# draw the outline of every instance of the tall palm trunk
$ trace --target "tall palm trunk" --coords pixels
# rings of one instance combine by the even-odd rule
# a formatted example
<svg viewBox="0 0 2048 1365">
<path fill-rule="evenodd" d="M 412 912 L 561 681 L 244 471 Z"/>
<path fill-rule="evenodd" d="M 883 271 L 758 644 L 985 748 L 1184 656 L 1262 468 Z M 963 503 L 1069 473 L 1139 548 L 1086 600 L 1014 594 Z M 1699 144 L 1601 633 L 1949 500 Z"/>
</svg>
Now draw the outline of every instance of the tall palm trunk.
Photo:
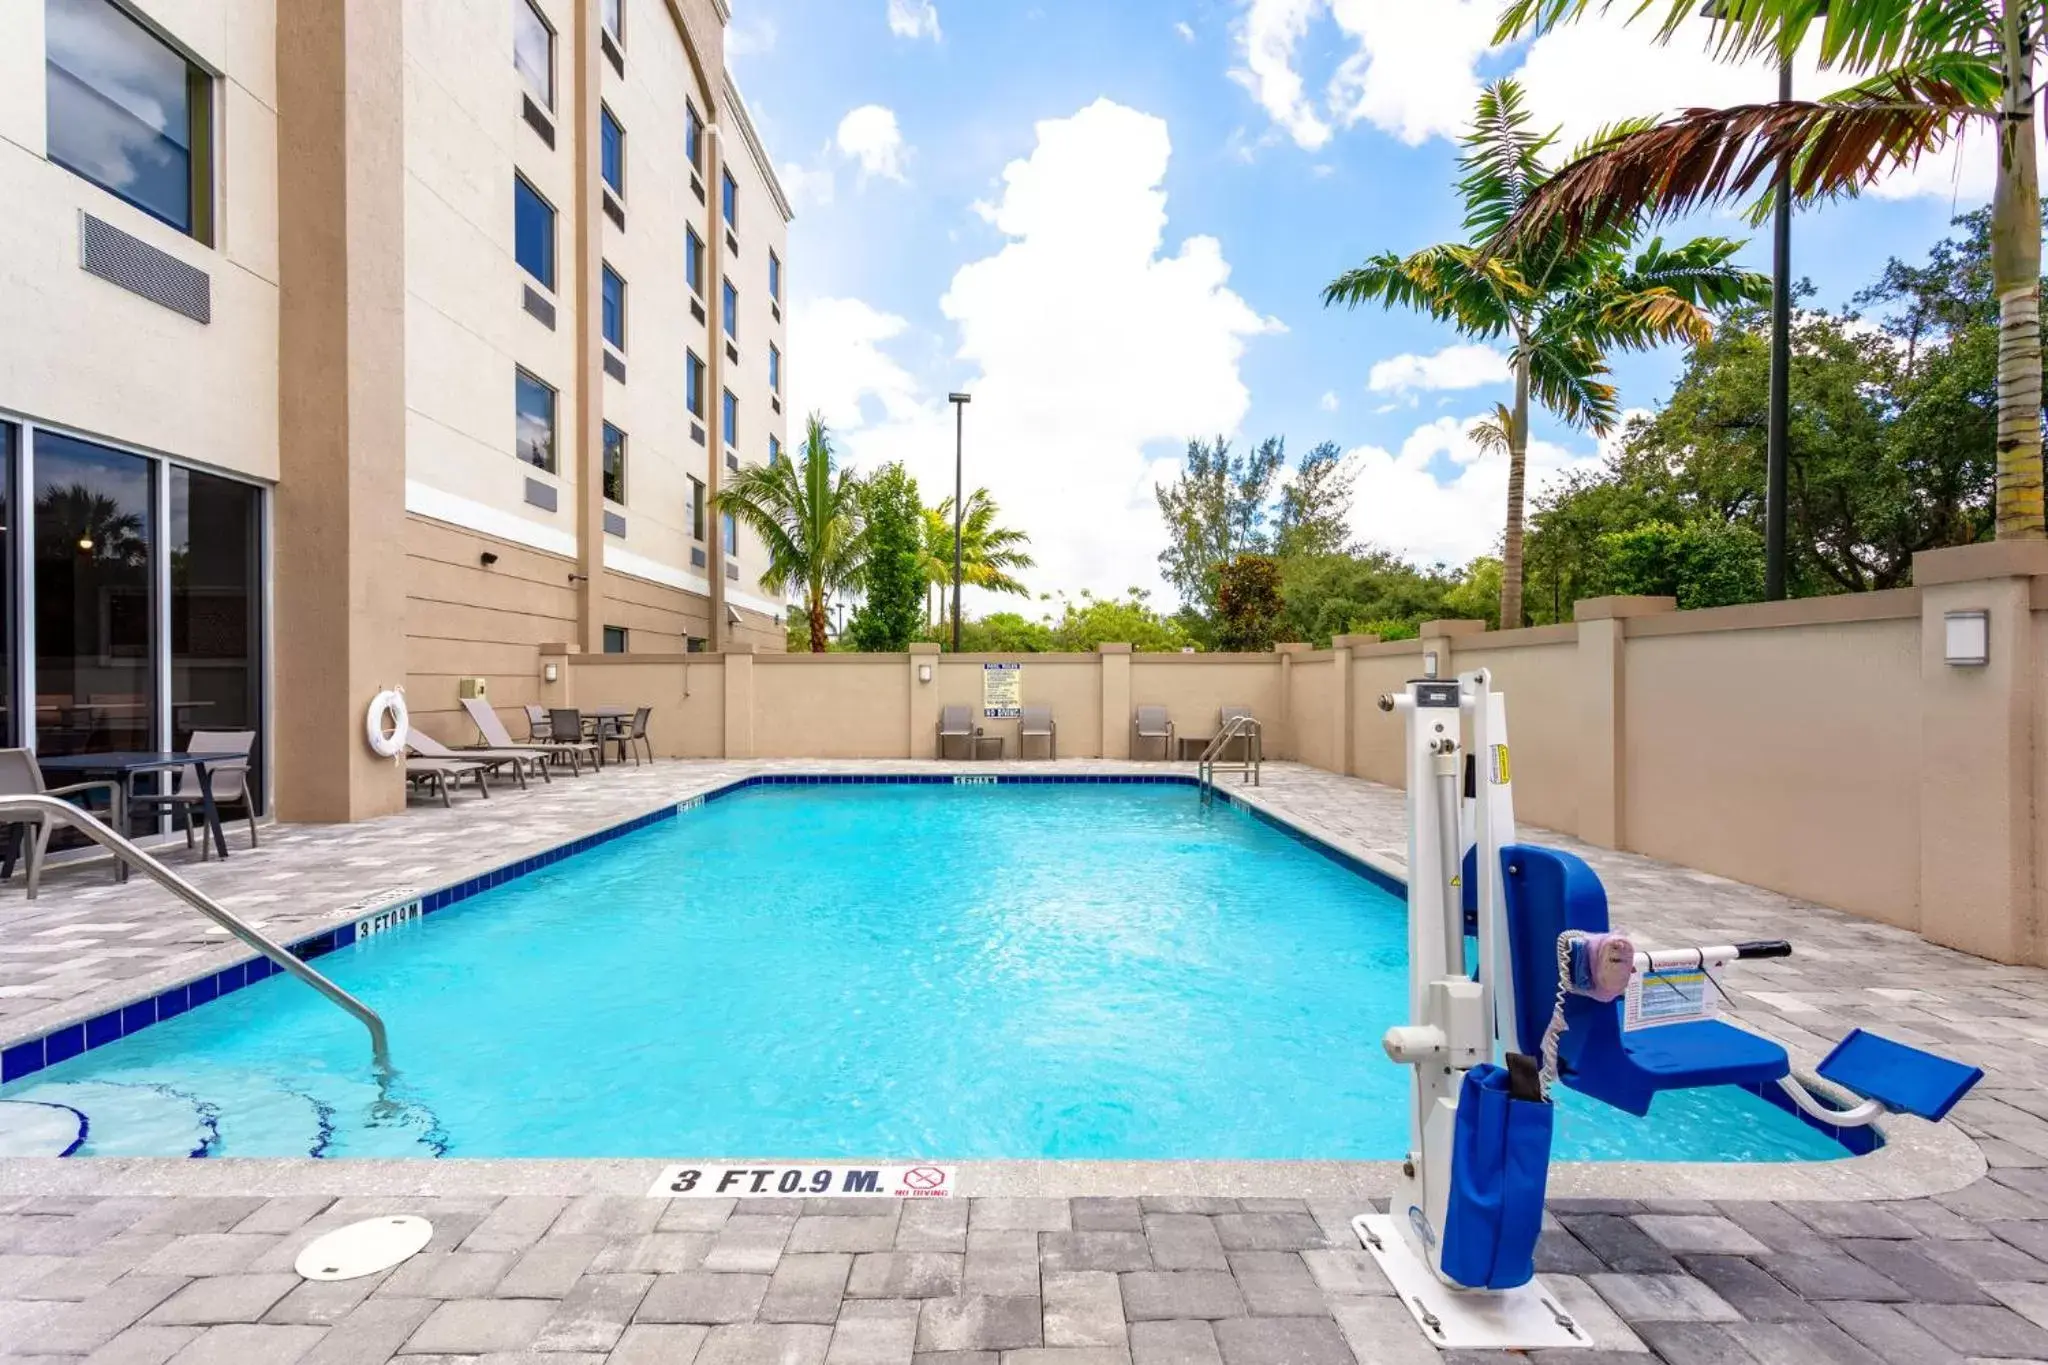
<svg viewBox="0 0 2048 1365">
<path fill-rule="evenodd" d="M 814 586 L 810 594 L 808 615 L 810 635 L 810 651 L 816 655 L 828 652 L 828 643 L 824 594 L 822 588 Z"/>
<path fill-rule="evenodd" d="M 1514 359 L 1515 395 L 1509 439 L 1509 467 L 1500 606 L 1500 629 L 1511 630 L 1521 626 L 1524 578 L 1523 555 L 1525 480 L 1530 410 L 1530 360 L 1525 342 L 1518 342 Z"/>
<path fill-rule="evenodd" d="M 2041 210 L 2033 119 L 2035 35 L 2032 23 L 2033 0 L 2006 0 L 2002 20 L 2003 97 L 1999 127 L 1999 175 L 1994 196 L 1991 239 L 1994 290 L 2000 305 L 1998 388 L 1996 528 L 1998 539 L 2040 539 L 2044 537 L 2042 422 L 2042 346 L 2040 320 Z"/>
</svg>

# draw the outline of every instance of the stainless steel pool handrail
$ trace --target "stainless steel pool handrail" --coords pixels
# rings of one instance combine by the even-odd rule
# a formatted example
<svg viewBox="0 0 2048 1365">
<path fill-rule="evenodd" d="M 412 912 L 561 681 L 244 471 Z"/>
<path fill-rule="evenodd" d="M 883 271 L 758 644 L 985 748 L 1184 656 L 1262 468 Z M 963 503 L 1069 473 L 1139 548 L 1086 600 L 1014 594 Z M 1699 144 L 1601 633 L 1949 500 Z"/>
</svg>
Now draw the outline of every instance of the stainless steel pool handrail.
<svg viewBox="0 0 2048 1365">
<path fill-rule="evenodd" d="M 362 1023 L 369 1033 L 377 1067 L 389 1069 L 387 1032 L 382 1019 L 376 1012 L 175 873 L 169 867 L 88 812 L 57 797 L 24 794 L 0 797 L 0 824 L 19 823 L 22 817 L 53 821 L 78 831 L 118 860 L 141 871 L 192 907 Z"/>
<path fill-rule="evenodd" d="M 1205 803 L 1214 799 L 1214 775 L 1219 767 L 1219 756 L 1232 740 L 1243 738 L 1245 758 L 1236 762 L 1220 763 L 1223 770 L 1240 772 L 1256 786 L 1261 785 L 1262 739 L 1262 726 L 1256 718 L 1249 715 L 1237 715 L 1230 718 L 1209 742 L 1198 760 L 1197 778 L 1198 794 Z"/>
</svg>

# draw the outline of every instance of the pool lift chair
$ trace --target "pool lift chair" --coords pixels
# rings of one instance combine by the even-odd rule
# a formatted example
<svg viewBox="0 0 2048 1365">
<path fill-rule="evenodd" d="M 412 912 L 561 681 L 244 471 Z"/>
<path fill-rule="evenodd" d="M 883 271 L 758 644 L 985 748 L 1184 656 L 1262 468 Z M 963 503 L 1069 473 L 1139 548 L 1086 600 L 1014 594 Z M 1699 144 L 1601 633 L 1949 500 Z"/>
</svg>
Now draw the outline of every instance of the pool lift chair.
<svg viewBox="0 0 2048 1365">
<path fill-rule="evenodd" d="M 1410 1146 L 1388 1215 L 1361 1215 L 1352 1227 L 1432 1342 L 1443 1349 L 1547 1349 L 1596 1345 L 1534 1274 L 1533 1255 L 1541 1226 L 1553 1119 L 1548 1090 L 1552 1080 L 1633 1115 L 1646 1114 L 1660 1091 L 1735 1085 L 1780 1102 L 1823 1128 L 1856 1129 L 1896 1113 L 1941 1120 L 1981 1077 L 1982 1071 L 1856 1029 L 1816 1067 L 1819 1080 L 1858 1099 L 1839 1109 L 1796 1076 L 1782 1045 L 1711 1017 L 1716 972 L 1735 961 L 1788 956 L 1791 944 L 1771 941 L 1632 952 L 1632 963 L 1610 942 L 1612 966 L 1629 983 L 1626 997 L 1595 998 L 1582 970 L 1609 925 L 1605 891 L 1592 868 L 1569 852 L 1516 842 L 1504 699 L 1481 669 L 1452 681 L 1416 680 L 1379 703 L 1405 720 L 1410 1019 L 1382 1039 L 1389 1059 L 1411 1068 Z M 1477 971 L 1466 971 L 1468 935 L 1477 938 Z M 1554 1065 L 1538 1065 L 1553 1044 Z"/>
</svg>

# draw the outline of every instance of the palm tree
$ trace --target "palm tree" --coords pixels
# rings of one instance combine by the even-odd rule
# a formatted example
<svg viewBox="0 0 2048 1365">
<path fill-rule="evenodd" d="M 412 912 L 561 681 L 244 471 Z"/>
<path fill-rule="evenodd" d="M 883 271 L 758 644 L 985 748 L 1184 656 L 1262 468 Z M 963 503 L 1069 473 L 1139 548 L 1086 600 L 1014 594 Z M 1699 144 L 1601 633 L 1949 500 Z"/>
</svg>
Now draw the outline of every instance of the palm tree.
<svg viewBox="0 0 2048 1365">
<path fill-rule="evenodd" d="M 1569 425 L 1606 436 L 1620 417 L 1615 388 L 1605 380 L 1607 351 L 1647 349 L 1671 341 L 1698 343 L 1711 335 L 1710 308 L 1768 296 L 1768 278 L 1728 264 L 1741 245 L 1726 238 L 1704 237 L 1672 248 L 1655 238 L 1637 247 L 1633 230 L 1618 226 L 1566 242 L 1561 235 L 1532 236 L 1511 251 L 1489 245 L 1552 176 L 1543 161 L 1557 134 L 1532 133 L 1519 84 L 1506 79 L 1484 89 L 1460 160 L 1465 229 L 1473 243 L 1431 246 L 1405 257 L 1383 252 L 1337 278 L 1323 292 L 1325 304 L 1407 306 L 1449 323 L 1468 339 L 1508 341 L 1515 393 L 1505 433 L 1510 458 L 1500 618 L 1507 629 L 1522 621 L 1524 492 L 1531 398 Z"/>
<path fill-rule="evenodd" d="M 999 509 L 984 486 L 967 495 L 960 533 L 962 583 L 1008 594 L 1029 596 L 1027 588 L 1011 572 L 1032 567 L 1035 561 L 1025 548 L 1030 537 L 1024 532 L 997 524 Z M 923 560 L 924 573 L 941 605 L 935 620 L 944 621 L 944 589 L 952 583 L 954 560 L 953 535 L 953 498 L 947 497 L 937 507 L 926 509 Z"/>
<path fill-rule="evenodd" d="M 1630 222 L 1749 196 L 1787 170 L 1796 203 L 1846 196 L 1946 145 L 1972 125 L 1995 128 L 1998 172 L 1992 207 L 1992 270 L 2001 316 L 1998 376 L 1996 529 L 2000 539 L 2045 537 L 2042 476 L 2041 210 L 2034 125 L 2036 44 L 2048 18 L 2048 0 L 1787 0 L 1720 0 L 1719 47 L 1737 59 L 1769 51 L 1788 58 L 1819 24 L 1819 62 L 1861 78 L 1827 99 L 1688 110 L 1659 124 L 1618 129 L 1599 140 L 1525 202 L 1499 236 L 1503 250 L 1562 231 L 1568 240 Z M 1501 39 L 1542 31 L 1612 0 L 1512 0 L 1501 22 Z M 1668 40 L 1697 8 L 1695 0 L 1626 0 L 1635 16 L 1663 8 L 1659 40 Z"/>
<path fill-rule="evenodd" d="M 799 584 L 804 591 L 812 653 L 827 652 L 826 604 L 831 593 L 853 587 L 864 559 L 864 532 L 858 506 L 858 481 L 851 470 L 836 467 L 828 432 L 817 414 L 808 419 L 806 437 L 795 461 L 785 452 L 766 464 L 743 469 L 717 494 L 715 505 L 755 532 L 768 550 L 768 567 L 759 579 L 770 591 L 782 593 Z"/>
</svg>

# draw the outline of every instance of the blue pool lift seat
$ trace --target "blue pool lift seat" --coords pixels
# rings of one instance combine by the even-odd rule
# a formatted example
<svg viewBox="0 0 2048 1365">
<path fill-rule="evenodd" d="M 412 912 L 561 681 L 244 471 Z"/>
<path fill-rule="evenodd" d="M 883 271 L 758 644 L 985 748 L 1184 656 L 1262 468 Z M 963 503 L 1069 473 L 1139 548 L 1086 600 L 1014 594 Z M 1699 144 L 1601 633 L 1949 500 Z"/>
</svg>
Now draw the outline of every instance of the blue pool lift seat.
<svg viewBox="0 0 2048 1365">
<path fill-rule="evenodd" d="M 1762 1086 L 1789 1075 L 1789 1058 L 1782 1047 L 1760 1036 L 1712 1019 L 1626 1032 L 1622 1029 L 1622 1001 L 1602 1002 L 1569 993 L 1565 998 L 1566 1029 L 1559 1044 L 1560 1078 L 1573 1089 L 1641 1117 L 1659 1091 L 1719 1085 Z M 1596 873 L 1583 860 L 1560 850 L 1517 844 L 1501 848 L 1520 1052 L 1538 1054 L 1551 1017 L 1558 985 L 1556 942 L 1567 929 L 1599 934 L 1610 930 L 1606 892 Z"/>
</svg>

